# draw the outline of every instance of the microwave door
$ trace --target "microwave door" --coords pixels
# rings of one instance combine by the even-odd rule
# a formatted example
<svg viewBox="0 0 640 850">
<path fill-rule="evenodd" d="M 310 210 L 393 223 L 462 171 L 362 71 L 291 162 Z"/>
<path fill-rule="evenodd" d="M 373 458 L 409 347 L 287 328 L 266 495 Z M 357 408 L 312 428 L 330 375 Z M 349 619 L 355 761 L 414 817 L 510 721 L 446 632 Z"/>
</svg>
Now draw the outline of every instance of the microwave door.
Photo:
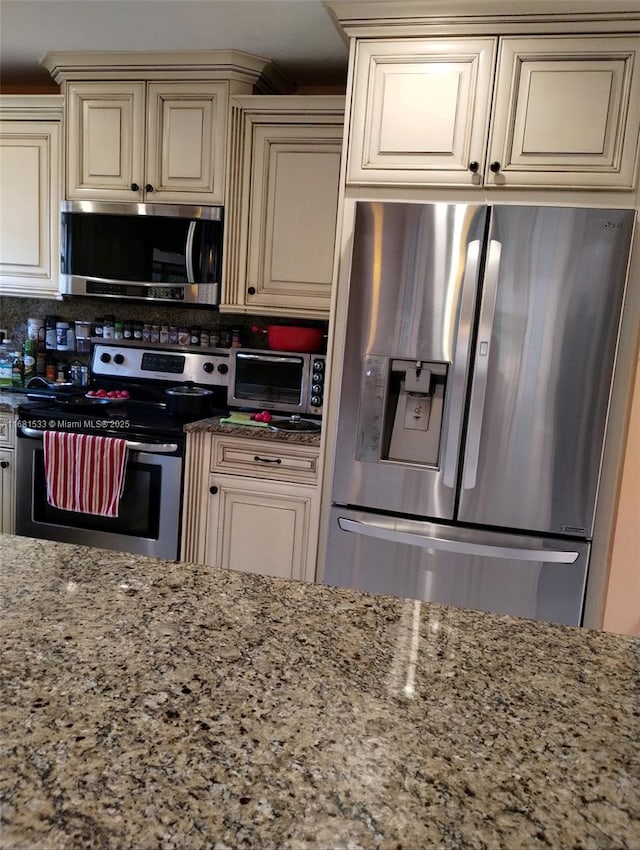
<svg viewBox="0 0 640 850">
<path fill-rule="evenodd" d="M 219 257 L 215 240 L 211 231 L 214 226 L 199 220 L 190 221 L 186 236 L 185 255 L 187 281 L 192 291 L 192 302 L 216 306 L 219 302 Z"/>
</svg>

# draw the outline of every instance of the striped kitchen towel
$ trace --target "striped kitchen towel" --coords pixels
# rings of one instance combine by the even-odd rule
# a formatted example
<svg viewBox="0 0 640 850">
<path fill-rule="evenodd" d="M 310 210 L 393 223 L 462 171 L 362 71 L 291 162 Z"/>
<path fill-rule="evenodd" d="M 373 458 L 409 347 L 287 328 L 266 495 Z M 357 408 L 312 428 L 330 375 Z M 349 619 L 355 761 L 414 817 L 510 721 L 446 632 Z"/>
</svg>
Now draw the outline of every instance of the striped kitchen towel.
<svg viewBox="0 0 640 850">
<path fill-rule="evenodd" d="M 44 461 L 48 503 L 55 508 L 117 518 L 120 498 L 124 483 L 127 449 L 126 440 L 108 437 L 64 432 L 44 431 Z"/>
</svg>

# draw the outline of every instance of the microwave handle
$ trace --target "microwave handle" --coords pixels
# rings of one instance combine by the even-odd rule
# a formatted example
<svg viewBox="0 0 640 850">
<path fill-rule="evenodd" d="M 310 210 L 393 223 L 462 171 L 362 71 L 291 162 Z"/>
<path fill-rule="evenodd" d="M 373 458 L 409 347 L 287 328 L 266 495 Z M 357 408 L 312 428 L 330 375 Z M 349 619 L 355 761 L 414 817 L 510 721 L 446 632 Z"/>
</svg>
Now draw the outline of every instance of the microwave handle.
<svg viewBox="0 0 640 850">
<path fill-rule="evenodd" d="M 197 222 L 193 219 L 189 224 L 187 232 L 185 249 L 187 281 L 192 284 L 196 281 L 194 279 L 193 258 L 193 250 L 195 231 Z"/>
</svg>

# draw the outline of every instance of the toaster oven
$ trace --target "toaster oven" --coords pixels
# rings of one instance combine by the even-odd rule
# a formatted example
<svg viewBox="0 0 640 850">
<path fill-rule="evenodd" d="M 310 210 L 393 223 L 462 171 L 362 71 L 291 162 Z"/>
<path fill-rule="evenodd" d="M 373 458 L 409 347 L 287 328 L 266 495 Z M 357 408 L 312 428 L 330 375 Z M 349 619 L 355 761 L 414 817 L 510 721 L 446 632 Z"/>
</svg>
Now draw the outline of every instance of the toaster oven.
<svg viewBox="0 0 640 850">
<path fill-rule="evenodd" d="M 230 350 L 229 377 L 227 401 L 229 407 L 253 408 L 286 413 L 316 415 L 322 415 L 325 378 L 325 356 L 320 354 L 270 351 L 238 348 Z"/>
</svg>

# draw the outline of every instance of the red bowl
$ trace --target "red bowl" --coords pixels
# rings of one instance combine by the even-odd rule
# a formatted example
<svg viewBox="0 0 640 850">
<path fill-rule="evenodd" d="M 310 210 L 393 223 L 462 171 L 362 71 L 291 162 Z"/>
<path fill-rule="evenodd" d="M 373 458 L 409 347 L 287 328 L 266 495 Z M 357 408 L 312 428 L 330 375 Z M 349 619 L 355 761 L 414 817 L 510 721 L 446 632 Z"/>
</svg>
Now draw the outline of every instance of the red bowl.
<svg viewBox="0 0 640 850">
<path fill-rule="evenodd" d="M 307 353 L 314 353 L 323 350 L 325 335 L 323 329 L 297 326 L 268 325 L 266 329 L 268 347 L 273 350 Z"/>
</svg>

